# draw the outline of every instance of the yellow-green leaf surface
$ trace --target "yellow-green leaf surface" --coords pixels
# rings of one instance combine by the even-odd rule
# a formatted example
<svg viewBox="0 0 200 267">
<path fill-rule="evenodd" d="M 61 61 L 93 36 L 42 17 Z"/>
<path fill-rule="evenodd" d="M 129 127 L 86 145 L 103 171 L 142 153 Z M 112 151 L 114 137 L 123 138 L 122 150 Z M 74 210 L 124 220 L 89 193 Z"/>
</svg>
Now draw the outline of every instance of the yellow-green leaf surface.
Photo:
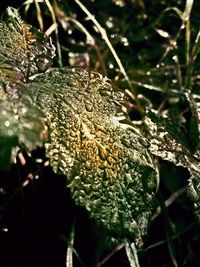
<svg viewBox="0 0 200 267">
<path fill-rule="evenodd" d="M 144 234 L 148 219 L 151 212 L 155 189 L 156 189 L 157 177 L 153 162 L 147 150 L 148 144 L 145 139 L 133 128 L 125 124 L 118 122 L 123 115 L 122 108 L 119 103 L 122 97 L 120 93 L 115 93 L 107 81 L 100 79 L 100 75 L 90 74 L 81 69 L 72 69 L 64 68 L 62 69 L 55 69 L 43 75 L 39 76 L 32 82 L 31 87 L 35 103 L 40 106 L 44 113 L 48 123 L 50 132 L 50 136 L 49 141 L 46 145 L 47 154 L 50 159 L 50 163 L 56 172 L 65 174 L 67 178 L 67 185 L 71 190 L 72 195 L 77 204 L 84 206 L 89 212 L 92 217 L 112 231 L 121 235 L 127 234 L 137 236 Z"/>
</svg>

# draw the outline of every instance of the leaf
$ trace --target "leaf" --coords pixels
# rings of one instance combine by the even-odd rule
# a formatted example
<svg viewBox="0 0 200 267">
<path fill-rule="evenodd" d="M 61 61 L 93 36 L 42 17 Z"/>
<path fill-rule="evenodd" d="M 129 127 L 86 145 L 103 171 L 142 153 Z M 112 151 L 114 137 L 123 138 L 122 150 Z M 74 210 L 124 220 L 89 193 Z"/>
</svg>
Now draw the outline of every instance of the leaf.
<svg viewBox="0 0 200 267">
<path fill-rule="evenodd" d="M 194 151 L 197 155 L 199 153 L 200 139 L 200 102 L 196 99 L 195 99 L 191 93 L 192 92 L 188 92 L 190 91 L 186 92 L 186 96 L 189 103 L 192 115 L 192 117 L 190 131 L 191 138 L 194 144 Z"/>
<path fill-rule="evenodd" d="M 128 236 L 132 238 L 137 238 L 146 233 L 147 223 L 154 204 L 154 195 L 157 185 L 157 177 L 156 164 L 151 157 L 148 151 L 148 143 L 144 137 L 140 135 L 139 130 L 127 124 L 119 122 L 125 117 L 120 104 L 123 96 L 120 92 L 114 92 L 109 83 L 98 74 L 92 73 L 89 75 L 87 71 L 76 68 L 65 68 L 61 69 L 54 69 L 42 75 L 37 76 L 30 84 L 35 104 L 40 106 L 46 118 L 50 133 L 48 142 L 46 146 L 47 155 L 50 159 L 50 163 L 56 173 L 61 173 L 67 176 L 66 183 L 71 190 L 72 196 L 77 204 L 85 207 L 88 211 L 91 217 L 110 231 L 122 236 Z"/>
<path fill-rule="evenodd" d="M 45 72 L 52 63 L 52 58 L 54 57 L 55 49 L 50 40 L 43 34 L 37 30 L 33 27 L 25 23 L 21 18 L 17 10 L 9 6 L 6 11 L 2 17 L 0 24 L 0 61 L 1 67 L 6 69 L 13 70 L 19 74 L 18 79 L 25 81 L 29 77 L 40 72 Z"/>
<path fill-rule="evenodd" d="M 2 83 L 3 87 L 1 89 L 0 110 L 0 136 L 9 137 L 17 137 L 20 144 L 24 144 L 28 150 L 32 150 L 37 144 L 41 144 L 42 136 L 44 129 L 45 131 L 43 117 L 41 112 L 38 108 L 34 106 L 30 97 L 28 94 L 28 88 L 24 86 L 20 83 L 10 84 Z M 7 93 L 10 89 L 11 93 Z"/>
<path fill-rule="evenodd" d="M 165 160 L 169 161 L 173 163 L 177 166 L 181 166 L 185 168 L 190 172 L 191 176 L 188 183 L 188 193 L 191 199 L 193 200 L 195 209 L 198 216 L 200 216 L 200 159 L 198 153 L 193 153 L 187 148 L 179 138 L 176 131 L 176 127 L 170 127 L 171 124 L 169 118 L 164 117 L 152 110 L 149 113 L 145 119 L 145 122 L 149 130 L 149 135 L 150 149 L 151 153 Z M 196 122 L 199 128 L 198 119 L 198 108 L 197 110 L 193 102 L 191 102 L 193 109 L 192 113 L 194 114 Z"/>
<path fill-rule="evenodd" d="M 11 155 L 12 147 L 19 145 L 23 145 L 29 150 L 33 150 L 36 146 L 41 145 L 46 132 L 44 120 L 42 113 L 33 103 L 30 94 L 28 86 L 26 82 L 29 76 L 45 70 L 49 65 L 54 54 L 54 48 L 46 37 L 31 26 L 24 23 L 16 10 L 12 8 L 8 8 L 6 12 L 3 16 L 3 20 L 0 21 L 0 127 L 1 149 L 1 168 L 8 168 L 11 160 Z"/>
<path fill-rule="evenodd" d="M 155 110 L 151 110 L 147 115 L 145 119 L 145 123 L 148 129 L 150 148 L 151 153 L 164 159 L 165 160 L 172 162 L 178 166 L 182 166 L 187 167 L 188 162 L 184 156 L 188 155 L 188 158 L 192 158 L 191 152 L 188 149 L 182 139 L 180 133 L 177 129 L 173 124 L 172 120 L 171 120 L 166 116 L 159 115 Z"/>
</svg>

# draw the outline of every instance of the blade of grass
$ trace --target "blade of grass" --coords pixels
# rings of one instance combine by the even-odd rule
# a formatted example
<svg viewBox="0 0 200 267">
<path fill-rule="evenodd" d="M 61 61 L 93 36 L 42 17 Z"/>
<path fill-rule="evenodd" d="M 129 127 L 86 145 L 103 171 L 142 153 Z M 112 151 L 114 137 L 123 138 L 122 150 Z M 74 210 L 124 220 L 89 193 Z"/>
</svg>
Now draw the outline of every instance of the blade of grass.
<svg viewBox="0 0 200 267">
<path fill-rule="evenodd" d="M 199 54 L 200 48 L 200 29 L 195 40 L 194 45 L 191 52 L 190 61 L 192 65 L 196 59 L 197 55 Z"/>
<path fill-rule="evenodd" d="M 23 5 L 29 5 L 35 2 L 34 1 L 38 2 L 36 3 L 43 3 L 43 0 L 27 0 L 23 2 Z"/>
<path fill-rule="evenodd" d="M 190 24 L 190 17 L 193 4 L 194 1 L 192 0 L 187 0 L 186 2 L 185 9 L 183 12 L 179 9 L 175 7 L 170 7 L 165 9 L 162 13 L 158 20 L 159 21 L 163 15 L 165 13 L 169 11 L 173 11 L 181 18 L 182 22 L 180 27 L 176 35 L 173 39 L 172 38 L 169 45 L 166 49 L 160 61 L 161 63 L 163 60 L 172 49 L 176 47 L 177 41 L 179 37 L 182 30 L 185 29 L 185 52 L 186 64 L 187 68 L 185 80 L 185 86 L 186 88 L 190 87 L 191 79 L 191 67 L 189 63 L 190 57 L 190 41 L 191 37 Z"/>
<path fill-rule="evenodd" d="M 62 59 L 61 48 L 58 34 L 58 30 L 56 18 L 55 13 L 53 7 L 49 1 L 50 0 L 28 0 L 24 2 L 23 5 L 26 5 L 26 8 L 25 8 L 27 11 L 27 6 L 31 4 L 34 3 L 35 3 L 37 15 L 38 23 L 39 21 L 40 29 L 44 30 L 43 29 L 43 19 L 41 22 L 42 14 L 41 16 L 41 11 L 38 3 L 45 3 L 50 12 L 53 23 L 53 25 L 52 23 L 55 33 L 56 39 L 56 43 L 58 58 L 58 63 L 61 68 L 62 66 Z M 52 28 L 51 31 L 52 33 Z"/>
<path fill-rule="evenodd" d="M 133 89 L 131 83 L 125 70 L 121 62 L 121 61 L 112 45 L 107 35 L 106 31 L 99 23 L 86 7 L 78 0 L 74 0 L 77 4 L 85 13 L 88 17 L 95 25 L 99 31 L 110 50 L 118 65 L 122 74 L 123 74 L 129 85 L 131 89 Z"/>
<path fill-rule="evenodd" d="M 185 10 L 183 14 L 182 20 L 182 24 L 185 25 L 185 50 L 186 64 L 187 68 L 186 66 L 185 84 L 185 88 L 189 89 L 191 86 L 192 67 L 192 66 L 190 63 L 190 45 L 191 37 L 190 20 L 190 16 L 193 4 L 193 0 L 187 0 L 186 3 Z"/>
<path fill-rule="evenodd" d="M 187 97 L 185 93 L 185 92 L 172 88 L 168 88 L 167 90 L 161 87 L 160 87 L 153 85 L 140 82 L 132 80 L 131 79 L 132 84 L 134 84 L 138 86 L 140 86 L 146 89 L 151 90 L 152 90 L 159 93 L 164 94 L 181 97 L 184 96 L 182 97 Z M 194 98 L 199 100 L 200 99 L 200 95 L 196 94 L 192 94 L 192 95 Z"/>
<path fill-rule="evenodd" d="M 125 240 L 125 247 L 127 256 L 131 267 L 140 267 L 140 266 L 137 254 L 137 250 L 135 246 L 135 243 L 134 242 L 132 243 L 129 242 L 131 241 Z"/>
<path fill-rule="evenodd" d="M 183 194 L 185 193 L 187 188 L 185 187 L 182 188 L 173 193 L 169 198 L 165 200 L 164 204 L 166 208 L 170 206 L 170 205 L 174 203 L 174 201 L 178 198 Z M 161 214 L 161 210 L 162 212 L 160 205 L 156 210 L 154 214 L 151 219 L 151 221 L 153 221 Z"/>
<path fill-rule="evenodd" d="M 58 58 L 58 63 L 61 68 L 63 66 L 62 61 L 61 47 L 60 44 L 58 33 L 58 27 L 55 28 L 56 43 Z M 53 7 L 49 1 L 50 0 L 44 0 L 44 1 L 48 8 L 50 12 L 52 18 L 53 24 L 57 25 L 56 17 Z"/>
<path fill-rule="evenodd" d="M 172 236 L 172 240 L 178 239 L 180 237 L 184 234 L 188 232 L 194 227 L 195 227 L 195 222 L 190 223 L 192 224 L 187 225 L 187 227 L 182 230 L 179 232 L 178 232 Z M 155 243 L 152 244 L 145 248 L 138 249 L 138 251 L 146 252 L 150 250 L 160 246 L 164 244 L 166 244 L 166 240 L 162 240 L 160 241 L 159 241 Z"/>
<path fill-rule="evenodd" d="M 185 88 L 186 88 L 190 89 L 191 85 L 192 77 L 192 72 L 194 63 L 199 53 L 200 49 L 200 31 L 199 31 L 195 40 L 191 53 L 188 64 L 187 63 L 186 75 Z"/>
<path fill-rule="evenodd" d="M 185 26 L 185 39 L 186 49 L 185 53 L 186 57 L 186 62 L 187 66 L 189 64 L 190 52 L 190 41 L 191 37 L 190 24 L 190 14 L 192 6 L 192 2 L 194 1 L 188 0 L 187 0 L 185 10 L 183 14 L 182 22 Z"/>
<path fill-rule="evenodd" d="M 58 26 L 57 23 L 55 23 L 51 24 L 51 26 L 45 31 L 45 35 L 49 36 L 48 37 L 55 31 Z"/>
<path fill-rule="evenodd" d="M 32 3 L 33 4 L 35 2 L 36 2 L 38 3 L 36 4 L 41 3 L 44 1 L 42 0 L 27 0 L 23 2 L 22 5 L 23 6 L 25 6 L 24 11 L 25 9 L 25 13 L 27 13 Z"/>
<path fill-rule="evenodd" d="M 74 239 L 75 233 L 74 224 L 73 224 L 69 238 L 68 243 L 67 251 L 66 256 L 66 267 L 73 267 L 73 251 Z"/>
<path fill-rule="evenodd" d="M 74 17 L 68 16 L 55 2 L 53 6 L 54 7 L 54 11 L 56 15 L 57 19 L 62 26 L 65 31 L 68 27 L 68 22 L 71 21 L 77 29 L 84 33 L 86 37 L 87 41 L 87 44 L 91 45 L 95 50 L 99 59 L 99 65 L 101 65 L 103 71 L 103 75 L 106 76 L 107 76 L 107 71 L 105 63 L 103 59 L 103 55 L 102 55 L 100 50 L 93 37 L 89 32 L 85 26 L 76 19 Z M 53 27 L 51 27 L 48 29 L 48 33 L 51 29 L 50 28 L 53 30 Z"/>
<path fill-rule="evenodd" d="M 182 75 L 180 66 L 178 57 L 176 54 L 173 58 L 173 59 L 175 63 L 175 67 L 176 75 L 180 90 L 181 88 L 182 90 L 182 81 L 183 83 L 182 79 Z"/>
<path fill-rule="evenodd" d="M 115 60 L 118 65 L 121 72 L 125 78 L 128 83 L 130 90 L 131 88 L 131 93 L 133 93 L 135 99 L 136 105 L 137 110 L 142 114 L 144 113 L 144 108 L 140 103 L 137 98 L 137 95 L 133 87 L 121 61 L 116 52 L 109 39 L 105 29 L 102 27 L 96 19 L 94 15 L 92 15 L 90 11 L 78 0 L 74 0 L 76 3 L 83 11 L 94 24 L 98 30 L 101 35 L 103 40 L 104 40 L 111 52 Z"/>
<path fill-rule="evenodd" d="M 117 245 L 104 259 L 103 257 L 103 260 L 98 263 L 97 266 L 97 267 L 101 267 L 102 266 L 112 257 L 114 257 L 112 256 L 116 254 L 115 253 L 122 249 L 124 246 L 124 245 L 125 244 L 121 243 Z"/>
<path fill-rule="evenodd" d="M 182 27 L 180 27 L 176 35 L 170 39 L 169 44 L 166 48 L 157 66 L 159 66 L 161 63 L 171 50 L 175 48 L 177 44 L 177 41 L 179 37 L 182 30 Z M 160 20 L 163 18 L 164 14 L 170 11 L 174 11 L 178 16 L 178 17 L 182 19 L 183 13 L 179 8 L 175 7 L 168 7 L 170 8 L 166 8 L 160 15 L 156 20 L 153 25 L 155 25 L 155 26 L 160 24 Z M 156 30 L 156 26 L 154 29 Z"/>
<path fill-rule="evenodd" d="M 41 31 L 45 30 L 44 29 L 43 19 L 41 9 L 39 3 L 35 0 L 34 1 L 36 9 L 37 21 L 38 19 L 39 26 Z"/>
<path fill-rule="evenodd" d="M 85 27 L 78 21 L 75 19 L 70 17 L 69 20 L 70 20 L 74 23 L 77 28 L 78 28 L 86 35 L 87 41 L 91 46 L 93 46 L 99 58 L 100 63 L 103 71 L 103 75 L 106 75 L 107 77 L 107 72 L 105 63 L 103 59 L 103 55 L 102 57 L 101 52 L 95 41 L 95 40 Z"/>
<path fill-rule="evenodd" d="M 182 19 L 185 20 L 185 21 L 190 19 L 190 16 L 192 8 L 194 1 L 195 0 L 186 0 L 186 4 Z"/>
</svg>

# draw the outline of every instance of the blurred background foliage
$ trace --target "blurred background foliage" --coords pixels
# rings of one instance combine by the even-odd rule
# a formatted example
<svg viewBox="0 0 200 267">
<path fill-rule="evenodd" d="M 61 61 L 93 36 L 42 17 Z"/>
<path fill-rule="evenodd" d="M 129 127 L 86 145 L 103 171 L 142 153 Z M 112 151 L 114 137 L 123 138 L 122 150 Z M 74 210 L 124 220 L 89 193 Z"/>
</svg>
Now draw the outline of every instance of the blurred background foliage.
<svg viewBox="0 0 200 267">
<path fill-rule="evenodd" d="M 1 12 L 10 5 L 18 8 L 24 20 L 40 29 L 52 38 L 57 50 L 54 66 L 78 66 L 98 72 L 105 76 L 109 77 L 114 88 L 127 92 L 126 104 L 131 120 L 140 125 L 145 109 L 154 108 L 160 113 L 169 115 L 174 123 L 170 126 L 180 132 L 182 141 L 191 151 L 195 150 L 198 143 L 199 137 L 195 130 L 190 108 L 184 93 L 188 88 L 199 100 L 200 64 L 198 57 L 200 46 L 199 26 L 200 16 L 200 1 L 164 0 L 160 1 L 152 0 L 110 0 L 106 1 L 94 0 L 70 0 L 41 0 L 13 1 L 9 0 L 0 4 Z M 120 241 L 109 236 L 96 226 L 89 220 L 85 211 L 74 206 L 64 185 L 64 177 L 53 174 L 49 166 L 45 166 L 45 152 L 41 149 L 30 154 L 23 152 L 23 158 L 20 153 L 10 171 L 1 172 L 0 189 L 0 242 L 2 249 L 0 253 L 0 266 L 66 266 L 66 251 L 70 252 L 70 232 L 75 234 L 73 245 L 74 266 L 95 266 L 94 262 L 98 262 L 98 266 L 129 266 L 123 246 Z M 187 171 L 170 163 L 160 160 L 159 164 L 160 172 L 160 188 L 157 196 L 159 204 L 153 215 L 148 234 L 144 241 L 144 246 L 138 250 L 138 254 L 141 267 L 192 266 L 200 266 L 199 248 L 200 244 L 199 225 L 193 212 L 193 207 L 185 189 L 189 175 Z M 28 175 L 34 172 L 34 179 Z"/>
</svg>

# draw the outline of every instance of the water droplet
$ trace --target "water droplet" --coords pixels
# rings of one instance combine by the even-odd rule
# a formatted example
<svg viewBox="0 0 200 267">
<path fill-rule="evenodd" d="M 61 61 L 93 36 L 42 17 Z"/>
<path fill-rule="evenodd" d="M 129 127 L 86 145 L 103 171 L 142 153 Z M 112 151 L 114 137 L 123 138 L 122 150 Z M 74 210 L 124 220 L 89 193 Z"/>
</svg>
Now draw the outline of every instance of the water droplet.
<svg viewBox="0 0 200 267">
<path fill-rule="evenodd" d="M 92 167 L 90 163 L 90 162 L 86 161 L 85 164 L 85 168 L 90 171 L 91 169 L 92 171 Z"/>
<path fill-rule="evenodd" d="M 105 149 L 106 148 L 100 145 L 99 148 L 99 155 L 102 160 L 106 160 L 107 159 L 109 154 L 107 150 Z"/>
<path fill-rule="evenodd" d="M 146 74 L 149 76 L 151 75 L 151 72 L 149 71 L 148 70 Z"/>
<path fill-rule="evenodd" d="M 9 127 L 10 126 L 10 122 L 9 121 L 5 121 L 4 125 L 7 127 Z"/>
<path fill-rule="evenodd" d="M 121 39 L 121 43 L 122 42 L 124 46 L 129 46 L 129 43 L 127 38 L 126 37 L 122 37 Z"/>
<path fill-rule="evenodd" d="M 85 107 L 88 112 L 92 112 L 93 110 L 93 105 L 91 103 L 87 102 L 85 103 Z"/>
<path fill-rule="evenodd" d="M 76 132 L 74 131 L 70 131 L 70 136 L 72 137 L 76 137 Z"/>
<path fill-rule="evenodd" d="M 154 191 L 156 188 L 156 183 L 155 185 L 154 181 L 148 181 L 147 184 L 147 191 L 150 192 Z"/>
<path fill-rule="evenodd" d="M 2 228 L 3 233 L 4 232 L 8 232 L 10 230 L 7 228 Z"/>
<path fill-rule="evenodd" d="M 114 0 L 114 2 L 113 0 L 114 4 L 120 7 L 123 7 L 125 5 L 125 1 L 121 0 Z"/>
<path fill-rule="evenodd" d="M 115 68 L 114 67 L 114 66 L 111 62 L 109 65 L 110 70 L 111 69 Z"/>
<path fill-rule="evenodd" d="M 107 27 L 109 28 L 113 28 L 114 26 L 113 22 L 113 18 L 111 17 L 109 17 L 109 18 L 106 22 Z"/>
<path fill-rule="evenodd" d="M 22 109 L 22 113 L 24 114 L 28 111 L 27 110 L 24 106 Z"/>
<path fill-rule="evenodd" d="M 72 30 L 70 29 L 66 32 L 70 35 L 72 34 Z"/>
<path fill-rule="evenodd" d="M 131 181 L 133 180 L 132 177 L 130 173 L 126 173 L 125 175 L 127 180 L 127 183 L 133 182 Z"/>
</svg>

